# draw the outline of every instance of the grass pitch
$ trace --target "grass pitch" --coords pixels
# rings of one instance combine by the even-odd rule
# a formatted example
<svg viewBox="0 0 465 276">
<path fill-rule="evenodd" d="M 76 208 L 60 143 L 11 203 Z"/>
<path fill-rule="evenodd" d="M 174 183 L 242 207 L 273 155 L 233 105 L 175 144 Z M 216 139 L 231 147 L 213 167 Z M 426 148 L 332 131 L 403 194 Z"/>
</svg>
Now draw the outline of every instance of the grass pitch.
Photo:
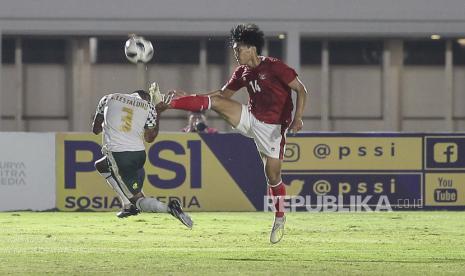
<svg viewBox="0 0 465 276">
<path fill-rule="evenodd" d="M 401 274 L 406 275 L 431 274 L 465 274 L 465 212 L 400 212 L 378 213 L 293 213 L 288 215 L 286 233 L 283 240 L 274 246 L 269 243 L 269 231 L 273 217 L 272 213 L 191 213 L 195 223 L 193 231 L 188 229 L 167 214 L 143 214 L 123 220 L 115 218 L 114 213 L 16 212 L 0 213 L 0 274 L 45 274 L 76 275 L 87 274 L 154 275 L 179 274 L 186 275 L 247 274 L 251 275 L 356 274 Z"/>
</svg>

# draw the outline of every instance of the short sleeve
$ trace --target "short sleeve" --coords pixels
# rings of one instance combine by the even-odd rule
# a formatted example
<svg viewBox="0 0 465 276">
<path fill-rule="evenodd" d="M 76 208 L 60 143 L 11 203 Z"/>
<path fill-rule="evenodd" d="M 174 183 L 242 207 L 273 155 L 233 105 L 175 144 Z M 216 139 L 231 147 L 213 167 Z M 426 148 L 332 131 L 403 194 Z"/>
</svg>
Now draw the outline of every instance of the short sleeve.
<svg viewBox="0 0 465 276">
<path fill-rule="evenodd" d="M 284 63 L 280 61 L 278 61 L 273 64 L 273 70 L 275 73 L 278 79 L 280 79 L 283 83 L 288 84 L 294 80 L 298 75 L 293 68 L 290 67 Z"/>
<path fill-rule="evenodd" d="M 96 111 L 96 114 L 102 114 L 103 116 L 104 112 L 104 109 L 108 101 L 108 99 L 110 95 L 104 95 L 106 96 L 102 97 L 98 104 Z"/>
<path fill-rule="evenodd" d="M 149 103 L 149 111 L 146 122 L 144 127 L 147 128 L 154 128 L 156 125 L 156 120 L 158 115 L 157 114 L 155 107 L 152 103 Z"/>
<path fill-rule="evenodd" d="M 245 86 L 243 79 L 242 81 L 242 76 L 244 69 L 242 66 L 239 66 L 234 72 L 231 77 L 229 81 L 223 86 L 223 90 L 226 89 L 233 90 L 231 91 L 236 91 Z"/>
</svg>

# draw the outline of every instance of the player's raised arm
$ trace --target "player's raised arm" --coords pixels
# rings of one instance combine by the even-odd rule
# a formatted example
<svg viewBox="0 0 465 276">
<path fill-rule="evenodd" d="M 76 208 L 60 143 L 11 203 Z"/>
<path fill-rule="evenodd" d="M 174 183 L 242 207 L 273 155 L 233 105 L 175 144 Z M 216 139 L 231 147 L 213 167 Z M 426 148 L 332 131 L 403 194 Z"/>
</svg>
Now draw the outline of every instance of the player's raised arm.
<svg viewBox="0 0 465 276">
<path fill-rule="evenodd" d="M 144 134 L 144 139 L 147 143 L 151 143 L 154 142 L 155 139 L 158 134 L 159 130 L 159 128 L 157 125 L 155 128 L 147 129 L 145 129 Z"/>
<path fill-rule="evenodd" d="M 107 103 L 108 99 L 108 95 L 104 95 L 106 96 L 102 97 L 97 106 L 94 118 L 92 125 L 92 131 L 94 134 L 98 134 L 102 132 L 103 128 L 102 123 L 103 125 L 104 119 L 104 109 Z"/>
<path fill-rule="evenodd" d="M 102 132 L 103 129 L 102 124 L 104 120 L 104 118 L 103 114 L 99 114 L 97 113 L 94 118 L 92 125 L 92 131 L 94 134 L 98 134 Z"/>
<path fill-rule="evenodd" d="M 158 112 L 158 109 L 152 104 L 150 104 L 149 109 L 150 109 L 144 129 L 144 140 L 148 143 L 152 143 L 155 139 L 157 136 L 159 132 L 159 121 L 160 113 L 162 112 Z"/>
<path fill-rule="evenodd" d="M 236 91 L 235 90 L 227 89 L 229 88 L 224 88 L 218 91 L 221 91 L 217 94 L 220 95 L 226 98 L 230 98 L 234 95 Z"/>
<path fill-rule="evenodd" d="M 289 128 L 289 130 L 293 133 L 295 133 L 301 130 L 303 126 L 303 120 L 302 120 L 304 109 L 306 104 L 307 96 L 307 90 L 305 86 L 300 80 L 297 76 L 295 79 L 288 84 L 291 89 L 293 90 L 297 93 L 296 110 L 293 120 Z"/>
</svg>

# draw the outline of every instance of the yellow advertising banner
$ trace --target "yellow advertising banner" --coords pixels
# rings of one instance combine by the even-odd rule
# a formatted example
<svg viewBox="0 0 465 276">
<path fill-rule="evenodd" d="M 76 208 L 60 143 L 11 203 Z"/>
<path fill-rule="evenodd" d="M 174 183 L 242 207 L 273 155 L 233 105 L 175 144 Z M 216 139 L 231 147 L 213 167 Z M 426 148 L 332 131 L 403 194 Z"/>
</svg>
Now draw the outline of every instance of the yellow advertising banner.
<svg viewBox="0 0 465 276">
<path fill-rule="evenodd" d="M 349 197 L 366 196 L 375 201 L 381 198 L 389 200 L 393 208 L 412 209 L 430 209 L 448 207 L 453 209 L 465 207 L 465 136 L 456 134 L 416 134 L 364 133 L 360 134 L 340 133 L 304 133 L 288 137 L 282 170 L 282 178 L 290 195 L 304 198 L 324 195 Z M 146 144 L 147 160 L 139 175 L 144 179 L 143 193 L 166 203 L 176 197 L 187 211 L 252 211 L 265 209 L 267 189 L 262 163 L 253 140 L 238 134 L 161 133 L 153 144 Z M 102 157 L 100 142 L 102 137 L 87 133 L 57 133 L 56 138 L 56 158 L 57 208 L 64 211 L 85 210 L 111 210 L 120 208 L 120 203 L 114 192 L 94 168 L 94 162 Z"/>
<path fill-rule="evenodd" d="M 261 196 L 265 190 L 265 183 L 242 183 L 238 185 L 236 181 L 218 159 L 217 155 L 212 152 L 209 145 L 197 134 L 176 134 L 160 134 L 154 144 L 147 144 L 147 160 L 142 173 L 144 178 L 143 190 L 146 195 L 154 197 L 165 203 L 174 198 L 178 199 L 187 211 L 252 211 L 256 209 L 249 199 L 250 195 L 243 192 L 245 184 L 254 187 L 262 187 Z M 100 151 L 101 137 L 85 133 L 58 133 L 56 137 L 56 150 L 57 208 L 64 211 L 87 210 L 94 210 L 99 211 L 119 208 L 120 204 L 110 187 L 94 168 L 94 162 L 103 156 Z"/>
<path fill-rule="evenodd" d="M 422 170 L 422 137 L 289 137 L 285 155 L 285 161 L 283 165 L 283 170 L 371 170 L 375 171 L 380 170 Z"/>
<path fill-rule="evenodd" d="M 465 174 L 461 173 L 425 173 L 425 206 L 465 206 Z"/>
</svg>

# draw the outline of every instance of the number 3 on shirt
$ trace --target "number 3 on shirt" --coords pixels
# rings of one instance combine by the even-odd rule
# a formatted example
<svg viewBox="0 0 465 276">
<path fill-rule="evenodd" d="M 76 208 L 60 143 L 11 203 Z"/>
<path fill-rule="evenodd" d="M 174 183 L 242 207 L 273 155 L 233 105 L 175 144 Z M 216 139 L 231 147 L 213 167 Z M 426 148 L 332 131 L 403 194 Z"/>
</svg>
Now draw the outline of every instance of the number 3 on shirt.
<svg viewBox="0 0 465 276">
<path fill-rule="evenodd" d="M 120 128 L 120 130 L 124 132 L 128 132 L 131 131 L 132 125 L 133 113 L 133 109 L 127 107 L 123 107 L 122 110 L 125 114 L 122 116 L 121 121 L 122 119 L 122 124 Z"/>
<path fill-rule="evenodd" d="M 252 80 L 254 81 L 249 81 L 249 83 L 251 87 L 254 92 L 254 93 L 261 92 L 261 89 L 259 85 L 258 84 L 258 80 Z"/>
</svg>

